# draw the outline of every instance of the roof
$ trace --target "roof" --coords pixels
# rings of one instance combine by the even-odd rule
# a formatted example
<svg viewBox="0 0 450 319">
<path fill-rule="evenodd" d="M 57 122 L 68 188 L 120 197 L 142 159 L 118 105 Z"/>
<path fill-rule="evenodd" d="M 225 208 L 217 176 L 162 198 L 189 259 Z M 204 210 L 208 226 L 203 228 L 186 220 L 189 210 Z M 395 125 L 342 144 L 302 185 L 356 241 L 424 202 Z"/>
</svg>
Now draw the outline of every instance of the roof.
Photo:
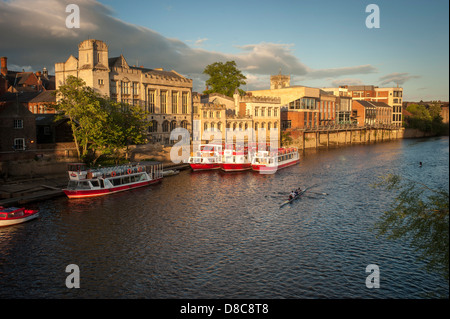
<svg viewBox="0 0 450 319">
<path fill-rule="evenodd" d="M 119 67 L 141 71 L 143 73 L 160 77 L 164 77 L 179 80 L 186 80 L 186 78 L 174 71 L 166 71 L 159 69 L 152 69 L 136 66 L 129 66 L 126 60 L 123 56 L 123 55 L 118 56 L 120 57 L 113 57 L 108 59 L 108 63 L 110 68 L 113 67 Z"/>
<path fill-rule="evenodd" d="M 365 107 L 391 107 L 391 106 L 383 102 L 366 101 L 360 100 L 354 100 L 354 102 L 356 102 L 364 106 Z"/>
<path fill-rule="evenodd" d="M 20 92 L 16 93 L 8 92 L 0 96 L 0 102 L 14 101 L 18 101 L 21 103 L 26 103 L 38 96 L 41 92 L 39 91 L 23 91 L 25 92 Z"/>
<path fill-rule="evenodd" d="M 50 90 L 46 91 L 38 92 L 41 94 L 39 94 L 31 99 L 31 100 L 28 101 L 31 103 L 40 103 L 44 102 L 51 103 L 56 103 L 56 95 L 54 94 L 55 90 Z"/>
<path fill-rule="evenodd" d="M 27 118 L 34 117 L 34 114 L 21 104 L 17 102 L 12 101 L 8 101 L 6 102 L 0 103 L 0 117 L 3 118 L 9 118 L 20 117 Z"/>
</svg>

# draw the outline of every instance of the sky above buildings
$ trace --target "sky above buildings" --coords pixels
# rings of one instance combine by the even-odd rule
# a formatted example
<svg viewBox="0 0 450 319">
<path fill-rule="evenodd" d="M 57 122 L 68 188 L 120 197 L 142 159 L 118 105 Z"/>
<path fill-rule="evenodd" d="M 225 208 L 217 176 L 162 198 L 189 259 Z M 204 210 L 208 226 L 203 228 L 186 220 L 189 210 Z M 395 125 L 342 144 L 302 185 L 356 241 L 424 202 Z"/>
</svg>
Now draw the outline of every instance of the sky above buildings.
<svg viewBox="0 0 450 319">
<path fill-rule="evenodd" d="M 0 0 L 0 56 L 7 56 L 10 69 L 40 70 L 45 66 L 52 74 L 55 62 L 65 62 L 70 55 L 78 56 L 77 43 L 89 38 L 103 40 L 108 44 L 110 58 L 123 54 L 129 64 L 176 71 L 194 80 L 194 90 L 202 92 L 207 77 L 201 73 L 207 64 L 235 60 L 239 68 L 247 77 L 246 90 L 269 88 L 270 75 L 281 73 L 291 75 L 291 85 L 302 85 L 316 87 L 363 84 L 384 87 L 400 86 L 404 88 L 404 101 L 435 100 L 449 101 L 449 0 L 414 1 L 408 0 L 385 1 L 335 0 L 290 0 L 286 1 L 246 0 L 235 1 L 171 0 L 152 1 L 138 0 L 12 0 L 8 1 Z M 76 3 L 80 9 L 80 28 L 66 28 L 67 4 Z M 366 27 L 366 18 L 373 13 L 365 11 L 368 4 L 375 4 L 379 7 L 380 28 Z"/>
</svg>

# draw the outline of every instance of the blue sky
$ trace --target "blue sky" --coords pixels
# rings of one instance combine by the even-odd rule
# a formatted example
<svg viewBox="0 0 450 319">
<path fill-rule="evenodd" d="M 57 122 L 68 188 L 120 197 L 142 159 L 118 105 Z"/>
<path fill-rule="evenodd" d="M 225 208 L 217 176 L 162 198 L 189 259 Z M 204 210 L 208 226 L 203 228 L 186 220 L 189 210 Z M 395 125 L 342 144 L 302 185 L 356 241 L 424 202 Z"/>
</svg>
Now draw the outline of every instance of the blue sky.
<svg viewBox="0 0 450 319">
<path fill-rule="evenodd" d="M 66 60 L 70 54 L 77 55 L 77 44 L 88 37 L 103 40 L 109 45 L 110 56 L 124 55 L 129 64 L 142 64 L 146 67 L 172 69 L 193 79 L 195 90 L 202 91 L 206 77 L 201 73 L 207 64 L 218 61 L 235 60 L 248 79 L 245 89 L 268 89 L 270 75 L 278 73 L 281 68 L 283 74 L 291 74 L 291 84 L 318 87 L 327 87 L 342 84 L 372 84 L 382 87 L 399 85 L 404 88 L 405 100 L 449 100 L 449 2 L 445 0 L 417 1 L 371 1 L 349 0 L 338 1 L 280 0 L 203 1 L 85 0 L 0 0 L 0 26 L 2 30 L 12 23 L 17 27 L 6 34 L 0 34 L 0 55 L 7 55 L 9 62 L 20 67 L 39 69 L 44 64 L 49 65 Z M 65 18 L 64 10 L 66 3 L 78 3 L 81 13 L 81 28 L 68 30 L 61 26 Z M 372 3 L 377 4 L 380 10 L 380 29 L 368 29 L 365 24 L 366 18 L 370 13 L 365 12 L 366 6 Z M 41 53 L 38 57 L 23 53 L 24 41 Z M 17 24 L 18 20 L 31 22 Z M 48 24 L 40 28 L 43 20 Z"/>
</svg>

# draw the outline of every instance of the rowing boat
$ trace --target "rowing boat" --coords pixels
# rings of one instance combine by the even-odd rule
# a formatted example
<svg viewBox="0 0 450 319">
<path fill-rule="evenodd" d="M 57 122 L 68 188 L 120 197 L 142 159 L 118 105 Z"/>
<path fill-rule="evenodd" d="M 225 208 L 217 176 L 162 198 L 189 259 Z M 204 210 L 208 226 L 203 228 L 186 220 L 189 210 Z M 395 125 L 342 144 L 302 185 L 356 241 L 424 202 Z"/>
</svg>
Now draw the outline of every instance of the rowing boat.
<svg viewBox="0 0 450 319">
<path fill-rule="evenodd" d="M 281 208 L 286 205 L 301 197 L 307 190 L 309 188 L 304 188 L 306 189 L 301 190 L 296 196 L 291 199 L 284 202 L 280 205 L 280 209 Z"/>
</svg>

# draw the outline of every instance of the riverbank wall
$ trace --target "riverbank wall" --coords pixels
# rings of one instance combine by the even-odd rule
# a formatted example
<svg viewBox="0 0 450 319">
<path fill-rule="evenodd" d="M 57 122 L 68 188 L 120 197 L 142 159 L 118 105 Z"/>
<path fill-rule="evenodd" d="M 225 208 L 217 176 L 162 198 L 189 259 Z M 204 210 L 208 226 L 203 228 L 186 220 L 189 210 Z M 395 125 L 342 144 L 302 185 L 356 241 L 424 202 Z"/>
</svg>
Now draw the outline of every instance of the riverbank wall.
<svg viewBox="0 0 450 319">
<path fill-rule="evenodd" d="M 73 143 L 59 143 L 59 144 L 39 146 L 40 148 L 32 151 L 12 152 L 4 154 L 0 154 L 0 183 L 13 179 L 22 179 L 45 178 L 57 176 L 66 174 L 67 163 L 76 162 L 77 160 L 75 147 Z M 338 130 L 321 130 L 315 131 L 289 130 L 290 141 L 283 146 L 291 146 L 296 147 L 300 150 L 315 148 L 340 147 L 355 144 L 364 144 L 386 142 L 401 139 L 426 137 L 431 135 L 415 129 L 406 129 L 402 128 L 394 129 L 373 129 L 362 128 L 358 129 Z M 173 146 L 165 146 L 158 144 L 147 144 L 130 146 L 130 159 L 133 161 L 153 160 L 162 162 L 165 167 L 173 166 L 170 155 Z"/>
<path fill-rule="evenodd" d="M 433 136 L 432 134 L 423 132 L 416 129 L 411 129 L 399 128 L 395 129 L 373 128 L 357 128 L 344 130 L 340 129 L 332 130 L 288 130 L 288 138 L 285 146 L 296 147 L 300 150 L 315 148 L 337 147 L 355 144 L 365 144 L 387 142 L 402 139 L 429 137 Z"/>
</svg>

